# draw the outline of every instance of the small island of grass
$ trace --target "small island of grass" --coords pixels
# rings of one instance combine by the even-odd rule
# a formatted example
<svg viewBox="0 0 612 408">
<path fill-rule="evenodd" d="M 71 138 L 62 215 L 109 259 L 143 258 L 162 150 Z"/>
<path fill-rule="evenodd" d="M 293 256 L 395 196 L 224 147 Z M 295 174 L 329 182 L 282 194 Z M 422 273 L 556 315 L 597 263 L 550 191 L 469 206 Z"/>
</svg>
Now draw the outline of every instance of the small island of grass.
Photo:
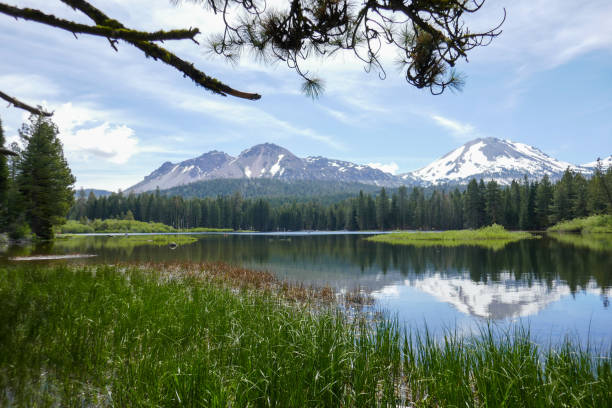
<svg viewBox="0 0 612 408">
<path fill-rule="evenodd" d="M 370 241 L 401 245 L 428 246 L 445 246 L 449 247 L 466 245 L 488 247 L 486 248 L 498 249 L 509 243 L 524 239 L 535 238 L 532 234 L 521 231 L 508 231 L 502 226 L 495 224 L 490 226 L 474 230 L 454 230 L 434 232 L 400 232 L 374 236 L 366 239 Z"/>
<path fill-rule="evenodd" d="M 612 215 L 594 215 L 589 217 L 572 219 L 573 220 L 562 221 L 547 229 L 550 232 L 568 232 L 588 234 L 612 233 Z"/>
</svg>

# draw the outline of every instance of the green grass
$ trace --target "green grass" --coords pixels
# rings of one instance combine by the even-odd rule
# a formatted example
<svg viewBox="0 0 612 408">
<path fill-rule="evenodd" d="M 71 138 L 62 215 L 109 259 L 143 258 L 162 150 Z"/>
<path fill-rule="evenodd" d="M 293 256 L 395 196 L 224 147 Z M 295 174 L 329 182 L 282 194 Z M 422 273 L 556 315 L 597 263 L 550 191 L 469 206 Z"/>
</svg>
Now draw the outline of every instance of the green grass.
<svg viewBox="0 0 612 408">
<path fill-rule="evenodd" d="M 596 215 L 584 218 L 578 218 L 560 222 L 549 228 L 548 231 L 553 232 L 559 232 L 594 233 L 612 233 L 612 215 Z"/>
<path fill-rule="evenodd" d="M 428 246 L 444 246 L 449 247 L 467 245 L 480 246 L 495 249 L 499 249 L 509 243 L 524 239 L 534 238 L 534 236 L 526 232 L 513 232 L 505 230 L 502 226 L 494 224 L 494 225 L 474 230 L 453 230 L 437 232 L 401 232 L 379 235 L 367 238 L 370 241 L 401 245 Z"/>
<path fill-rule="evenodd" d="M 162 223 L 150 222 L 144 222 L 132 220 L 126 220 L 108 219 L 104 220 L 96 219 L 85 224 L 75 220 L 68 220 L 66 223 L 59 227 L 57 232 L 61 234 L 80 233 L 146 233 L 169 232 L 231 232 L 231 229 L 215 228 L 196 228 L 180 230 Z"/>
<path fill-rule="evenodd" d="M 266 286 L 259 290 L 203 278 L 216 266 L 208 264 L 203 271 L 180 274 L 180 270 L 165 272 L 139 267 L 0 267 L 0 406 L 22 406 L 305 407 L 379 407 L 409 405 L 424 407 L 452 406 L 523 407 L 605 407 L 612 402 L 612 372 L 609 353 L 602 356 L 567 343 L 555 349 L 539 350 L 525 330 L 501 334 L 486 328 L 480 336 L 466 338 L 451 332 L 437 341 L 425 331 L 403 337 L 394 321 L 350 319 L 333 307 L 314 310 L 289 300 Z M 219 267 L 218 275 L 252 276 L 241 269 Z"/>
</svg>

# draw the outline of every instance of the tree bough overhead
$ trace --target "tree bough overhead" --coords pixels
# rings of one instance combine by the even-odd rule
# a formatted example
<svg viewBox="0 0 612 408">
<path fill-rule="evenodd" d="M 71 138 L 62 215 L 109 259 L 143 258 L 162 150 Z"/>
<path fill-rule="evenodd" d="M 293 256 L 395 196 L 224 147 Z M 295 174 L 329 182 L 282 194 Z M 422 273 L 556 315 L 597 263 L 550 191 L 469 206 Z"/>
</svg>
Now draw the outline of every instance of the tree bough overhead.
<svg viewBox="0 0 612 408">
<path fill-rule="evenodd" d="M 358 60 L 363 62 L 367 71 L 376 70 L 381 79 L 387 77 L 382 58 L 382 50 L 388 46 L 399 53 L 398 62 L 408 83 L 418 88 L 427 88 L 434 94 L 442 94 L 447 88 L 458 89 L 463 85 L 463 79 L 454 69 L 459 60 L 467 60 L 467 53 L 474 48 L 487 45 L 501 33 L 500 27 L 505 19 L 505 9 L 498 25 L 487 31 L 473 34 L 467 26 L 463 16 L 479 12 L 486 0 L 287 0 L 285 9 L 274 9 L 263 0 L 170 0 L 174 3 L 186 1 L 202 4 L 220 16 L 225 24 L 224 32 L 210 37 L 210 45 L 215 52 L 235 61 L 245 49 L 253 51 L 266 62 L 283 61 L 304 79 L 303 91 L 314 98 L 322 91 L 322 81 L 303 68 L 303 63 L 314 56 L 328 56 L 340 51 L 352 51 Z M 192 62 L 184 60 L 156 43 L 166 40 L 194 40 L 199 31 L 193 28 L 178 30 L 147 32 L 132 29 L 110 17 L 86 0 L 58 0 L 91 18 L 94 24 L 90 25 L 59 18 L 36 9 L 22 8 L 0 3 L 0 12 L 12 17 L 36 22 L 78 34 L 107 37 L 111 47 L 117 51 L 118 40 L 123 41 L 143 51 L 145 55 L 171 66 L 200 86 L 216 94 L 254 100 L 262 98 L 259 94 L 239 91 L 196 68 Z M 0 97 L 16 107 L 46 116 L 51 113 L 30 106 L 0 91 Z"/>
<path fill-rule="evenodd" d="M 321 90 L 321 81 L 302 68 L 301 64 L 310 57 L 330 55 L 342 50 L 352 51 L 356 57 L 364 63 L 366 71 L 375 70 L 383 80 L 387 75 L 382 59 L 383 48 L 390 48 L 399 53 L 398 61 L 408 83 L 418 88 L 427 88 L 434 94 L 442 94 L 447 88 L 458 89 L 463 85 L 463 79 L 455 70 L 456 63 L 462 59 L 467 60 L 467 53 L 476 47 L 489 45 L 494 38 L 501 34 L 501 28 L 506 16 L 505 8 L 499 23 L 489 30 L 481 33 L 474 33 L 465 25 L 464 16 L 475 13 L 482 9 L 486 0 L 289 0 L 287 9 L 279 11 L 266 6 L 265 1 L 249 0 L 184 0 L 205 4 L 215 12 L 222 15 L 225 23 L 225 31 L 211 39 L 211 46 L 214 51 L 231 59 L 236 59 L 244 48 L 255 50 L 264 61 L 283 61 L 305 79 L 304 91 L 315 97 Z M 232 6 L 241 6 L 248 12 L 236 20 L 230 17 Z"/>
</svg>

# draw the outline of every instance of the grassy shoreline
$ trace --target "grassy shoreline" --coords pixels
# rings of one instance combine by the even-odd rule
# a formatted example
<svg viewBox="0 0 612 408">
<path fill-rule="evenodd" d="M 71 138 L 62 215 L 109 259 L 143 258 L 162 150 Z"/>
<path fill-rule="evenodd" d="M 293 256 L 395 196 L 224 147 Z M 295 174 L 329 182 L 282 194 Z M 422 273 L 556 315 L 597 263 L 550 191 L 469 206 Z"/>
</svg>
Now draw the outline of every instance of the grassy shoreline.
<svg viewBox="0 0 612 408">
<path fill-rule="evenodd" d="M 571 233 L 594 234 L 605 234 L 612 233 L 612 215 L 596 215 L 584 218 L 578 218 L 560 222 L 547 229 L 548 232 Z"/>
<path fill-rule="evenodd" d="M 185 232 L 232 232 L 232 229 L 222 228 L 202 228 L 202 227 L 187 229 L 177 229 L 171 226 L 165 224 L 153 222 L 144 222 L 132 220 L 120 220 L 110 219 L 104 220 L 97 219 L 84 223 L 74 220 L 69 220 L 57 229 L 57 233 L 65 235 L 70 234 L 97 233 L 162 233 Z"/>
<path fill-rule="evenodd" d="M 487 328 L 479 336 L 466 338 L 449 332 L 441 342 L 420 331 L 405 338 L 394 321 L 350 318 L 335 306 L 333 294 L 292 286 L 274 279 L 270 274 L 219 264 L 191 265 L 129 265 L 85 267 L 0 267 L 0 405 L 31 406 L 179 406 L 332 407 L 415 406 L 608 406 L 612 397 L 612 372 L 609 352 L 600 355 L 567 342 L 557 348 L 539 349 L 525 330 L 499 334 Z"/>
<path fill-rule="evenodd" d="M 520 231 L 507 231 L 501 226 L 497 225 L 493 225 L 475 230 L 454 230 L 435 232 L 400 232 L 374 236 L 367 238 L 368 241 L 379 242 L 397 245 L 436 246 L 445 246 L 449 247 L 466 245 L 481 246 L 495 249 L 500 248 L 509 243 L 525 239 L 535 238 L 531 233 Z"/>
</svg>

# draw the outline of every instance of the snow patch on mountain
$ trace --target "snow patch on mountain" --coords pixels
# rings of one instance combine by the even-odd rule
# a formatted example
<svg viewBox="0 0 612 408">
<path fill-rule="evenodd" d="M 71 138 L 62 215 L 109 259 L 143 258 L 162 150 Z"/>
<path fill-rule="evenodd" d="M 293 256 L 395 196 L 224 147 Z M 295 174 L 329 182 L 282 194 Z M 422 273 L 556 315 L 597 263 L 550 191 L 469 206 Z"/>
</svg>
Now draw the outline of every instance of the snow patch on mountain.
<svg viewBox="0 0 612 408">
<path fill-rule="evenodd" d="M 284 156 L 284 154 L 279 154 L 278 159 L 278 160 L 270 169 L 270 173 L 273 177 L 274 176 L 279 172 L 280 168 L 281 170 L 280 163 Z"/>
</svg>

